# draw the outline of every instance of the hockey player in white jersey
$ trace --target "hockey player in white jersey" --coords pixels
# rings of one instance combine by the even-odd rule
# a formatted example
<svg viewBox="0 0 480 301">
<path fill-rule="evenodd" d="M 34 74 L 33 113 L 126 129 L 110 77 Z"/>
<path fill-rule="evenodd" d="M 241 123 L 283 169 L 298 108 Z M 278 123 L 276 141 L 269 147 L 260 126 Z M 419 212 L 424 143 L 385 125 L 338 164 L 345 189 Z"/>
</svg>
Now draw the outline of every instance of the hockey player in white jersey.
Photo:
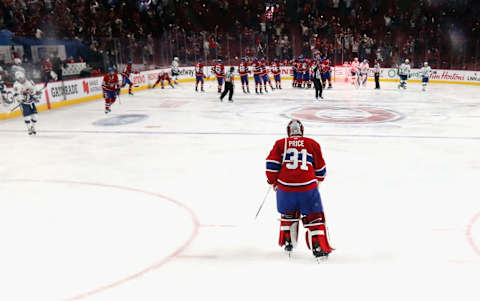
<svg viewBox="0 0 480 301">
<path fill-rule="evenodd" d="M 22 62 L 20 58 L 15 58 L 14 60 L 14 64 L 11 66 L 10 73 L 11 76 L 16 76 L 17 72 L 19 72 L 25 74 L 25 70 L 23 66 L 22 67 Z M 16 77 L 13 77 L 12 80 L 16 80 Z"/>
<path fill-rule="evenodd" d="M 369 69 L 370 69 L 367 58 L 366 60 L 365 58 L 361 64 L 360 63 L 359 69 L 359 73 L 360 73 L 358 81 L 358 85 L 362 84 L 365 88 L 367 82 Z"/>
<path fill-rule="evenodd" d="M 422 77 L 422 91 L 426 91 L 426 87 L 429 81 L 429 78 L 432 72 L 431 68 L 428 64 L 428 62 L 424 62 L 424 66 L 421 68 L 420 73 Z"/>
<path fill-rule="evenodd" d="M 35 125 L 37 121 L 36 114 L 37 116 L 37 109 L 35 103 L 39 101 L 41 91 L 36 91 L 35 84 L 31 81 L 26 79 L 25 75 L 18 71 L 15 75 L 16 80 L 13 86 L 14 91 L 13 97 L 18 103 L 24 117 L 25 124 L 26 124 L 29 135 L 36 135 Z"/>
<path fill-rule="evenodd" d="M 407 58 L 404 63 L 402 63 L 398 69 L 398 73 L 400 78 L 400 83 L 398 86 L 399 90 L 401 88 L 406 89 L 408 79 L 410 75 L 410 68 L 409 61 Z"/>
<path fill-rule="evenodd" d="M 174 57 L 174 60 L 172 61 L 171 68 L 171 73 L 174 80 L 174 84 L 178 85 L 178 77 L 180 72 L 179 67 L 179 59 L 178 57 Z"/>
</svg>

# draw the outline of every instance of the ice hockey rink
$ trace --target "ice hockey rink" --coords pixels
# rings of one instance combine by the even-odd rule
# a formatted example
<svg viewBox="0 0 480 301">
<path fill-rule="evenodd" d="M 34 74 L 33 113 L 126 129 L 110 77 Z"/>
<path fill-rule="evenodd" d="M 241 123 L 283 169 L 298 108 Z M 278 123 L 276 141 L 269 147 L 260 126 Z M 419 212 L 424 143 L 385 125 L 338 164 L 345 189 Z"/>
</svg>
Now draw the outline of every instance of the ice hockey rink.
<svg viewBox="0 0 480 301">
<path fill-rule="evenodd" d="M 131 301 L 182 300 L 479 300 L 480 258 L 480 86 L 433 84 L 423 93 L 419 83 L 409 83 L 407 91 L 398 90 L 395 83 L 382 83 L 382 90 L 374 90 L 372 83 L 358 90 L 345 83 L 334 83 L 334 89 L 324 91 L 324 101 L 313 101 L 313 90 L 292 89 L 290 81 L 283 81 L 283 88 L 264 95 L 243 94 L 237 81 L 233 103 L 220 102 L 214 82 L 206 82 L 206 93 L 194 93 L 193 83 L 182 83 L 174 88 L 140 90 L 133 96 L 123 95 L 106 116 L 101 100 L 39 113 L 36 137 L 29 137 L 21 118 L 0 121 L 0 284 L 0 301 L 54 300 L 127 300 Z M 292 117 L 303 121 L 306 135 L 320 142 L 327 166 L 327 178 L 320 188 L 332 245 L 336 249 L 325 263 L 318 264 L 305 245 L 303 228 L 297 248 L 290 259 L 277 244 L 279 225 L 274 193 L 270 192 L 258 219 L 253 218 L 268 189 L 265 174 L 265 158 L 276 140 L 285 137 L 287 123 Z"/>
</svg>

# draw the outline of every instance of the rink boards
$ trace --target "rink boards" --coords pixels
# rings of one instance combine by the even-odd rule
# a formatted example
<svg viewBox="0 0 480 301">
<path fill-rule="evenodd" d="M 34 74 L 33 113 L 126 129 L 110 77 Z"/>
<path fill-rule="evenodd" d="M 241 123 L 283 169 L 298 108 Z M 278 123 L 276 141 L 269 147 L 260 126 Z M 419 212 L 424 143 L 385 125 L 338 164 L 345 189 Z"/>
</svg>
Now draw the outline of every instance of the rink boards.
<svg viewBox="0 0 480 301">
<path fill-rule="evenodd" d="M 38 111 L 53 109 L 79 103 L 100 99 L 103 97 L 102 92 L 102 83 L 103 77 L 92 77 L 59 82 L 52 82 L 48 84 L 47 88 L 42 91 L 42 95 L 40 101 L 37 105 Z M 429 81 L 433 83 L 450 84 L 480 85 L 480 72 L 456 70 L 434 70 Z M 132 74 L 130 78 L 134 85 L 133 91 L 145 90 L 156 82 L 159 72 L 170 71 L 170 69 L 157 69 L 155 70 L 145 71 L 138 74 Z M 17 105 L 15 103 L 11 104 L 2 103 L 0 106 L 0 120 L 21 116 L 20 109 L 11 110 Z M 339 66 L 335 67 L 332 76 L 335 81 L 348 81 L 349 75 L 349 71 L 348 67 Z M 180 68 L 179 82 L 191 82 L 195 81 L 194 67 Z M 397 70 L 390 68 L 382 68 L 380 77 L 381 81 L 398 81 Z M 282 67 L 281 74 L 282 79 L 292 79 L 292 71 L 290 67 Z M 421 82 L 420 69 L 412 69 L 412 75 L 409 81 L 416 82 Z M 214 80 L 215 78 L 211 72 L 211 67 L 207 66 L 203 69 L 207 72 L 205 80 Z M 369 80 L 373 81 L 373 72 L 372 69 L 369 75 Z M 37 90 L 43 89 L 43 84 L 37 84 Z M 128 93 L 128 88 L 123 88 L 121 94 Z M 230 67 L 226 66 L 226 71 Z"/>
</svg>

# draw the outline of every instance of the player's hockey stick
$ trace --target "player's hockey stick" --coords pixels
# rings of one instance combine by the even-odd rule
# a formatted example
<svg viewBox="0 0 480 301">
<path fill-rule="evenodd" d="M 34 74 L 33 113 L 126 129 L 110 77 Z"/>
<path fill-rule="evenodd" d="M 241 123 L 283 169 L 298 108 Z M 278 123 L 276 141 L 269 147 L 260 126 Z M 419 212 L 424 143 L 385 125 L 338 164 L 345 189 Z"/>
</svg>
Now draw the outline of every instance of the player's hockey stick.
<svg viewBox="0 0 480 301">
<path fill-rule="evenodd" d="M 118 101 L 121 106 L 121 103 L 122 105 L 120 96 L 121 94 L 121 87 L 116 94 L 117 94 Z"/>
<path fill-rule="evenodd" d="M 10 110 L 11 112 L 15 110 L 20 107 L 21 104 L 20 103 L 18 104 L 14 107 L 11 109 Z"/>
</svg>

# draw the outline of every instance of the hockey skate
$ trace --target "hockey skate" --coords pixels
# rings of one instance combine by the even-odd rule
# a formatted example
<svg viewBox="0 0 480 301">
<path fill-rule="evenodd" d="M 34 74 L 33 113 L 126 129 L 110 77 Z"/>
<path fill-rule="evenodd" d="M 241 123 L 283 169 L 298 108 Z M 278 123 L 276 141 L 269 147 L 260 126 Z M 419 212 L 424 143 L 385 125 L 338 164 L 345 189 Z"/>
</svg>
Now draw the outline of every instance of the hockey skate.
<svg viewBox="0 0 480 301">
<path fill-rule="evenodd" d="M 322 250 L 319 244 L 315 242 L 312 246 L 312 251 L 314 256 L 317 260 L 318 262 L 322 261 L 326 261 L 328 258 L 329 253 L 326 252 Z"/>
<path fill-rule="evenodd" d="M 107 114 L 111 112 L 110 108 L 106 108 L 105 110 L 105 114 Z"/>
<path fill-rule="evenodd" d="M 293 245 L 290 238 L 287 238 L 285 241 L 284 250 L 287 254 L 290 259 L 293 249 Z"/>
</svg>

